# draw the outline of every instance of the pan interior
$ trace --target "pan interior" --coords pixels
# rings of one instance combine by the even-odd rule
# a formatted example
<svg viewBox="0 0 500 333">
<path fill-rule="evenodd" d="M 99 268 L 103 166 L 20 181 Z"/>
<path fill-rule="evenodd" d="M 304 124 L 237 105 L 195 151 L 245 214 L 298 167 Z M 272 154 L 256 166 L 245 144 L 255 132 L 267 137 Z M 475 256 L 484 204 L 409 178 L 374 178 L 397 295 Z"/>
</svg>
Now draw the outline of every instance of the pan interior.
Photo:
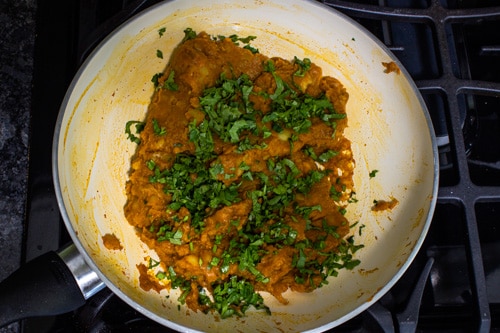
<svg viewBox="0 0 500 333">
<path fill-rule="evenodd" d="M 153 319 L 178 330 L 211 331 L 273 331 L 278 329 L 284 332 L 324 330 L 346 321 L 368 307 L 393 285 L 415 256 L 428 228 L 435 203 L 437 183 L 436 152 L 434 136 L 423 101 L 400 63 L 361 28 L 336 12 L 312 2 L 295 0 L 287 1 L 285 6 L 278 0 L 229 2 L 210 0 L 202 2 L 186 0 L 161 3 L 125 24 L 102 43 L 86 62 L 73 82 L 63 104 L 57 126 L 54 155 L 56 170 L 56 188 L 66 224 L 77 246 L 92 267 L 113 291 L 131 305 Z M 156 50 L 162 50 L 165 59 L 182 38 L 186 27 L 216 35 L 258 36 L 252 44 L 265 54 L 290 59 L 307 57 L 322 67 L 324 74 L 336 77 L 344 84 L 350 96 L 347 108 L 349 126 L 345 134 L 351 141 L 356 162 L 355 183 L 358 202 L 349 206 L 347 215 L 351 222 L 357 221 L 364 226 L 361 235 L 355 229 L 357 241 L 364 244 L 365 248 L 356 253 L 363 263 L 351 271 L 343 271 L 326 286 L 308 294 L 287 293 L 290 305 L 285 306 L 267 297 L 273 316 L 250 312 L 246 318 L 215 320 L 209 315 L 194 313 L 178 305 L 175 297 L 167 297 L 167 293 L 145 292 L 138 286 L 139 275 L 136 266 L 149 256 L 156 258 L 138 239 L 133 229 L 124 218 L 123 209 L 126 200 L 125 187 L 131 157 L 135 150 L 135 144 L 126 139 L 124 130 L 127 120 L 143 120 L 153 91 L 151 77 L 165 68 L 165 60 L 156 57 Z M 374 200 L 387 200 L 394 197 L 400 202 L 393 210 L 374 213 L 370 210 Z M 101 239 L 104 234 L 114 234 L 124 247 L 121 251 L 106 250 Z M 382 62 L 395 62 L 401 69 L 401 73 L 386 73 Z M 370 178 L 368 173 L 378 169 L 376 177 Z M 167 30 L 161 37 L 157 31 L 163 27 Z"/>
</svg>

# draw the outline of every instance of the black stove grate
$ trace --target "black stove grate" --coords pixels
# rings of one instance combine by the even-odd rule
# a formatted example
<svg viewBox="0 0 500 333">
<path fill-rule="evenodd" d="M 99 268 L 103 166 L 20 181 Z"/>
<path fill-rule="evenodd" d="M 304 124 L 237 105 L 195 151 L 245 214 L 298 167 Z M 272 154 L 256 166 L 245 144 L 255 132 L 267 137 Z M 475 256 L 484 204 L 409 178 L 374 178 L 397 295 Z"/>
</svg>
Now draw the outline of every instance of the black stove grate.
<svg viewBox="0 0 500 333">
<path fill-rule="evenodd" d="M 500 250 L 500 203 L 500 54 L 500 8 L 496 1 L 387 1 L 381 0 L 374 4 L 330 0 L 324 2 L 354 18 L 366 26 L 367 20 L 376 22 L 381 28 L 371 29 L 395 54 L 409 71 L 425 99 L 435 127 L 440 151 L 440 185 L 438 203 L 427 243 L 433 244 L 423 250 L 436 261 L 430 276 L 433 292 L 434 305 L 422 304 L 423 316 L 421 326 L 427 325 L 426 319 L 442 318 L 441 329 L 456 327 L 457 332 L 469 329 L 486 332 L 498 328 L 500 269 L 498 257 Z M 428 41 L 427 46 L 399 44 L 398 31 Z M 455 307 L 456 314 L 450 318 L 452 311 L 445 311 L 450 306 Z M 462 326 L 465 318 L 471 326 Z M 423 54 L 424 58 L 415 59 L 415 55 Z"/>
<path fill-rule="evenodd" d="M 488 331 L 498 324 L 498 303 L 499 269 L 498 256 L 500 248 L 498 226 L 500 222 L 499 206 L 500 192 L 500 111 L 499 107 L 500 87 L 500 7 L 491 7 L 492 3 L 475 1 L 479 8 L 459 8 L 473 6 L 465 1 L 413 1 L 419 4 L 418 8 L 410 8 L 392 7 L 396 1 L 381 1 L 384 5 L 353 4 L 342 1 L 324 1 L 328 4 L 359 20 L 376 20 L 382 27 L 380 37 L 401 61 L 410 72 L 426 101 L 433 121 L 440 146 L 441 179 L 436 214 L 433 221 L 429 238 L 438 237 L 435 244 L 426 249 L 428 255 L 435 259 L 436 263 L 430 279 L 435 287 L 440 283 L 444 288 L 435 288 L 433 295 L 435 304 L 428 309 L 429 318 L 448 315 L 442 312 L 447 306 L 460 304 L 467 312 L 466 318 L 471 318 L 473 330 Z M 424 38 L 430 38 L 425 59 L 430 70 L 420 73 L 422 63 L 410 57 L 423 51 L 414 52 L 391 36 L 396 29 Z M 458 312 L 456 320 L 458 326 L 464 316 Z M 469 286 L 468 290 L 455 286 Z"/>
<path fill-rule="evenodd" d="M 495 0 L 363 0 L 348 1 L 323 0 L 323 3 L 352 17 L 386 44 L 400 60 L 415 81 L 427 104 L 438 138 L 440 161 L 440 186 L 436 210 L 428 236 L 412 265 L 392 290 L 366 312 L 335 329 L 341 332 L 445 332 L 500 331 L 500 204 L 500 7 Z M 52 225 L 46 222 L 59 215 L 53 192 L 49 157 L 55 119 L 66 88 L 79 65 L 99 41 L 130 16 L 160 1 L 157 0 L 55 0 L 51 2 L 39 1 L 32 118 L 28 211 L 24 257 L 28 259 L 49 250 L 59 248 L 69 239 L 61 223 Z M 74 313 L 47 319 L 34 319 L 23 321 L 22 332 L 119 332 L 139 330 L 145 332 L 164 332 L 169 331 L 146 319 L 112 295 L 107 289 L 88 300 L 88 304 Z"/>
</svg>

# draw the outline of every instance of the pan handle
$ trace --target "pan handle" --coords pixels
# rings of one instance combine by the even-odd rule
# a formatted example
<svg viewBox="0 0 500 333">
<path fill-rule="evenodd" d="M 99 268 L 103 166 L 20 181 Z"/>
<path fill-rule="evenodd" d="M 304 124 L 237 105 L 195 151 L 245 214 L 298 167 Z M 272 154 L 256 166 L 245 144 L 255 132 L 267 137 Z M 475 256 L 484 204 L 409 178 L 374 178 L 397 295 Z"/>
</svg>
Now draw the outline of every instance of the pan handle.
<svg viewBox="0 0 500 333">
<path fill-rule="evenodd" d="M 73 243 L 58 253 L 52 251 L 32 260 L 24 265 L 0 283 L 0 328 L 12 322 L 28 317 L 56 315 L 74 310 L 83 305 L 87 299 L 103 288 L 104 284 L 85 262 Z"/>
</svg>

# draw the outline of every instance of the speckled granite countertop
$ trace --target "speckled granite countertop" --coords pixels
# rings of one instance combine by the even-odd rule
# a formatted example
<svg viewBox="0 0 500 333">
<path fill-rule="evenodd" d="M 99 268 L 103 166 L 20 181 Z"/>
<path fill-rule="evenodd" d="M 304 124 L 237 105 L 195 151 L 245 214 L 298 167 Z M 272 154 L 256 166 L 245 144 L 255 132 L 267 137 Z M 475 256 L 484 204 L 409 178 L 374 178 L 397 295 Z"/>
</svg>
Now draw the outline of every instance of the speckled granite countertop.
<svg viewBox="0 0 500 333">
<path fill-rule="evenodd" d="M 33 67 L 33 57 L 35 37 L 35 24 L 36 0 L 0 0 L 0 158 L 0 280 L 2 280 L 19 266 L 21 261 L 21 246 L 25 213 L 28 169 L 29 130 L 29 122 L 31 103 L 31 87 Z M 0 332 L 18 332 L 18 325 L 14 324 L 0 330 Z"/>
</svg>

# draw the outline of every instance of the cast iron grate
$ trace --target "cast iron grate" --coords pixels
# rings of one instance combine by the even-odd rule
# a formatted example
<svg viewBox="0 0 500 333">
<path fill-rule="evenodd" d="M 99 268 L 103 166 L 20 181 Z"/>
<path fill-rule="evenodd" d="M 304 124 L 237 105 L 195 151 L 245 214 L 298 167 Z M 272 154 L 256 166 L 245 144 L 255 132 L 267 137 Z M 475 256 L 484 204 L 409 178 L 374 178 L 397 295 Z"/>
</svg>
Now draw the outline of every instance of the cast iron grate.
<svg viewBox="0 0 500 333">
<path fill-rule="evenodd" d="M 434 304 L 427 309 L 427 318 L 450 317 L 440 323 L 440 328 L 461 331 L 469 329 L 487 332 L 498 327 L 499 264 L 497 259 L 500 252 L 499 224 L 500 219 L 500 8 L 495 1 L 441 1 L 437 0 L 421 1 L 347 1 L 325 0 L 324 3 L 354 18 L 378 36 L 393 52 L 409 71 L 425 99 L 437 134 L 440 154 L 440 185 L 437 208 L 427 244 L 432 244 L 422 250 L 436 261 L 429 277 L 434 288 L 441 283 L 445 289 L 433 288 Z M 426 300 L 424 295 L 420 328 L 425 329 Z M 464 326 L 453 327 L 462 324 L 464 320 L 471 321 Z M 456 311 L 446 311 L 453 304 Z M 456 319 L 458 324 L 453 324 L 451 318 Z M 471 290 L 462 289 L 465 284 Z M 465 291 L 467 296 L 461 295 Z"/>
<path fill-rule="evenodd" d="M 325 4 L 341 11 L 359 22 L 386 44 L 407 69 L 422 93 L 431 115 L 438 139 L 440 158 L 440 187 L 435 215 L 425 243 L 409 270 L 386 296 L 364 313 L 341 326 L 336 331 L 356 332 L 394 331 L 443 332 L 500 331 L 500 229 L 500 32 L 500 7 L 495 0 L 357 0 L 350 1 L 320 0 Z M 69 240 L 62 224 L 51 226 L 47 224 L 58 212 L 52 188 L 49 156 L 54 123 L 63 94 L 79 65 L 102 38 L 132 15 L 154 4 L 160 0 L 54 0 L 51 5 L 39 0 L 38 35 L 35 69 L 30 161 L 30 202 L 27 219 L 27 233 L 24 257 L 28 258 L 61 246 Z M 106 289 L 89 301 L 90 305 L 74 313 L 43 321 L 29 320 L 24 322 L 23 332 L 60 332 L 75 331 L 98 332 L 118 332 L 133 328 L 126 323 L 137 323 L 142 331 L 153 332 L 168 331 L 136 313 Z"/>
</svg>

